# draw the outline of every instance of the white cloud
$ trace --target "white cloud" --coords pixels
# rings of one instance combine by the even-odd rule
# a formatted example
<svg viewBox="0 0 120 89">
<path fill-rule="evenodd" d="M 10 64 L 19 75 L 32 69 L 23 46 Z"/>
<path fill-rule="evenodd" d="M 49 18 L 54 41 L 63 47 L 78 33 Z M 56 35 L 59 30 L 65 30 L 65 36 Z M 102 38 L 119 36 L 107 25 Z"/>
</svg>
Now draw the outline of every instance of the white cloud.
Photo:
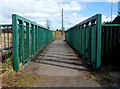
<svg viewBox="0 0 120 89">
<path fill-rule="evenodd" d="M 2 8 L 2 12 L 1 16 L 2 20 L 0 20 L 0 23 L 11 23 L 12 15 L 13 14 L 17 14 L 26 18 L 28 18 L 32 20 L 33 21 L 37 21 L 37 23 L 41 23 L 42 22 L 42 25 L 43 23 L 42 21 L 44 21 L 44 24 L 45 24 L 46 19 L 50 19 L 52 21 L 57 21 L 57 22 L 61 20 L 62 19 L 58 19 L 61 18 L 61 10 L 62 6 L 64 9 L 64 13 L 75 11 L 78 11 L 84 8 L 84 6 L 79 3 L 75 1 L 68 2 L 66 3 L 62 3 L 67 0 L 58 0 L 60 1 L 54 0 L 2 0 L 0 4 L 1 8 Z M 39 19 L 41 20 L 38 20 Z"/>
<path fill-rule="evenodd" d="M 74 1 L 81 2 L 112 2 L 112 0 L 76 0 Z M 65 0 L 65 2 L 71 2 L 73 0 Z M 113 0 L 113 2 L 118 2 L 120 0 Z"/>
<path fill-rule="evenodd" d="M 85 6 L 80 3 L 79 3 L 75 1 L 70 1 L 72 2 L 62 4 L 62 8 L 63 7 L 65 12 L 69 12 L 82 10 Z"/>
<path fill-rule="evenodd" d="M 12 14 L 17 14 L 26 18 L 31 19 L 31 20 L 41 24 L 41 25 L 45 26 L 46 24 L 46 19 L 49 19 L 51 23 L 51 27 L 52 25 L 54 29 L 55 28 L 58 26 L 61 27 L 61 8 L 65 9 L 64 10 L 64 20 L 64 24 L 67 26 L 72 26 L 84 20 L 89 17 L 87 17 L 83 16 L 76 13 L 78 10 L 78 12 L 83 9 L 86 8 L 85 4 L 81 3 L 82 2 L 109 2 L 112 0 L 74 0 L 76 1 L 70 0 L 2 0 L 0 4 L 0 5 L 2 9 L 2 11 L 0 8 L 0 12 L 2 12 L 2 14 L 0 14 L 0 24 L 7 23 L 7 24 L 12 22 Z M 103 15 L 103 20 L 106 20 L 106 17 L 104 16 Z M 114 2 L 118 2 L 118 0 L 113 0 Z M 110 19 L 110 17 L 108 17 L 108 22 Z M 65 18 L 65 17 L 67 17 L 69 18 Z"/>
<path fill-rule="evenodd" d="M 46 22 L 44 21 L 42 22 L 37 23 L 41 25 L 43 26 L 46 26 Z"/>
<path fill-rule="evenodd" d="M 89 17 L 80 15 L 79 14 L 75 16 L 72 15 L 74 14 L 70 14 L 66 17 L 68 18 L 64 18 L 64 25 L 66 29 L 67 27 L 67 29 L 85 20 L 90 17 L 89 15 Z"/>
<path fill-rule="evenodd" d="M 106 2 L 115 2 L 113 3 L 118 2 L 119 2 L 119 0 L 106 0 Z"/>
<path fill-rule="evenodd" d="M 111 17 L 108 17 L 104 15 L 102 15 L 102 22 L 110 22 L 111 21 Z M 113 15 L 112 18 L 113 21 L 117 15 Z"/>
<path fill-rule="evenodd" d="M 0 4 L 0 13 L 2 13 L 2 8 Z M 0 14 L 0 21 L 2 18 L 2 14 Z"/>
<path fill-rule="evenodd" d="M 79 0 L 77 1 L 84 2 L 118 2 L 120 0 Z"/>
<path fill-rule="evenodd" d="M 37 12 L 33 14 L 31 13 L 24 14 L 29 17 L 33 17 L 34 18 L 35 17 L 36 18 L 49 17 L 49 14 L 45 13 L 43 13 Z"/>
<path fill-rule="evenodd" d="M 77 14 L 78 13 L 73 13 L 73 16 L 76 16 Z"/>
<path fill-rule="evenodd" d="M 13 0 L 14 1 L 8 0 L 2 0 L 0 4 L 0 5 L 2 8 L 2 14 L 0 14 L 2 19 L 0 20 L 0 24 L 6 24 L 4 23 L 8 24 L 12 23 L 12 14 L 17 14 L 26 18 L 31 19 L 31 20 L 40 24 L 44 26 L 46 25 L 46 19 L 49 19 L 51 23 L 55 22 L 57 26 L 57 24 L 59 24 L 59 28 L 61 24 L 61 10 L 62 6 L 64 9 L 64 13 L 68 12 L 77 11 L 81 10 L 83 6 L 80 4 L 74 1 L 69 3 L 63 3 L 62 4 L 63 0 L 58 0 L 60 1 L 54 0 L 28 0 L 30 1 L 26 0 L 21 0 L 17 1 Z M 51 24 L 52 26 L 56 28 L 54 24 Z"/>
<path fill-rule="evenodd" d="M 87 16 L 77 15 L 78 16 L 69 15 L 69 17 L 64 19 L 65 20 L 64 25 L 67 29 L 85 20 L 91 17 L 92 16 L 85 17 Z M 111 21 L 111 17 L 107 17 L 104 15 L 102 15 L 102 23 L 105 22 L 110 22 Z M 113 21 L 117 15 L 113 15 L 112 18 Z"/>
</svg>

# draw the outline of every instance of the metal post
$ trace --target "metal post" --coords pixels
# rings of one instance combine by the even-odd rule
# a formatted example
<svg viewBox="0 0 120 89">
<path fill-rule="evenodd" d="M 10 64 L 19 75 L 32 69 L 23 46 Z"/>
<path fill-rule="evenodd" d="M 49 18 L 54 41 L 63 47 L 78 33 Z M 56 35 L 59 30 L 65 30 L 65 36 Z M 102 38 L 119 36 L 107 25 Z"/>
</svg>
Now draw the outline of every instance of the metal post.
<svg viewBox="0 0 120 89">
<path fill-rule="evenodd" d="M 62 36 L 63 34 L 63 7 L 62 9 Z"/>
<path fill-rule="evenodd" d="M 18 53 L 18 35 L 17 22 L 16 15 L 14 14 L 13 13 L 12 17 L 13 31 L 13 61 L 14 67 L 13 68 L 17 73 L 19 70 L 19 66 Z"/>
<path fill-rule="evenodd" d="M 34 55 L 35 49 L 35 44 L 34 46 L 35 40 L 33 39 L 35 39 L 34 35 L 34 31 L 35 29 L 33 24 L 32 27 L 32 55 Z"/>
<path fill-rule="evenodd" d="M 101 31 L 102 23 L 101 18 L 101 14 L 98 14 L 97 21 L 97 56 L 96 65 L 96 69 L 99 70 L 101 65 Z"/>
<path fill-rule="evenodd" d="M 31 56 L 30 55 L 30 24 L 28 22 L 26 25 L 27 27 L 26 31 L 27 37 L 26 35 L 27 39 L 26 37 L 27 43 L 27 57 Z"/>
</svg>

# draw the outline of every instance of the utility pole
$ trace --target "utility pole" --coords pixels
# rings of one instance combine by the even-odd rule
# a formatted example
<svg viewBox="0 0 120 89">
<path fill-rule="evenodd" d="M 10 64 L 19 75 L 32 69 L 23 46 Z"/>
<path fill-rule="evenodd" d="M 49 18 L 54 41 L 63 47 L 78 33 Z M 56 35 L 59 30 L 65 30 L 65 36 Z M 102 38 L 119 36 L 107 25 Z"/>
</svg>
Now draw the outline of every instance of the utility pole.
<svg viewBox="0 0 120 89">
<path fill-rule="evenodd" d="M 62 9 L 62 36 L 63 34 L 63 7 Z"/>
<path fill-rule="evenodd" d="M 111 7 L 111 23 L 112 21 L 112 17 L 113 5 L 113 0 L 112 0 Z"/>
<path fill-rule="evenodd" d="M 47 21 L 46 27 L 47 25 L 48 30 L 50 30 L 50 24 L 48 18 L 47 20 L 46 23 Z"/>
</svg>

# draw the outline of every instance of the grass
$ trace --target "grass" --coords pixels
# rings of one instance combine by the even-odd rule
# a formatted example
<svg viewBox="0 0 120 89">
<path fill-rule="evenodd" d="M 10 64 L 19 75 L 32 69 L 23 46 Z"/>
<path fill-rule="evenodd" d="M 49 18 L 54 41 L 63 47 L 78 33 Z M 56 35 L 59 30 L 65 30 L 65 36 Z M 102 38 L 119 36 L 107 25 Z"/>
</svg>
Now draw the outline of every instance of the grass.
<svg viewBox="0 0 120 89">
<path fill-rule="evenodd" d="M 98 72 L 94 72 L 96 71 L 88 73 L 88 75 L 84 78 L 89 79 L 90 79 L 98 82 L 104 86 L 105 87 L 111 87 L 111 85 L 110 84 L 116 81 L 112 76 L 110 76 L 108 71 L 104 72 L 106 71 L 102 72 L 104 71 Z"/>
<path fill-rule="evenodd" d="M 22 71 L 20 67 L 20 72 L 15 72 L 13 69 L 13 62 L 12 64 L 11 60 L 6 60 L 6 62 L 2 63 L 2 87 L 30 87 L 34 86 L 34 82 L 36 84 L 38 83 L 35 81 L 39 81 L 45 78 L 45 76 L 37 75 L 33 74 L 29 74 Z"/>
<path fill-rule="evenodd" d="M 2 63 L 2 74 L 5 75 L 3 74 L 8 74 L 12 72 L 13 70 L 13 65 L 12 60 L 8 59 L 6 61 Z"/>
<path fill-rule="evenodd" d="M 113 77 L 112 77 L 108 75 L 103 75 L 103 77 L 102 78 L 107 81 L 111 81 L 110 82 L 114 80 Z"/>
<path fill-rule="evenodd" d="M 8 60 L 8 59 L 3 63 L 2 64 L 2 85 L 3 89 L 5 87 L 31 87 L 40 82 L 40 80 L 44 79 L 45 78 L 47 77 L 39 75 L 34 74 L 30 74 L 26 73 L 23 71 L 22 70 L 22 64 L 20 64 L 19 69 L 20 67 L 20 71 L 19 72 L 15 72 L 13 69 L 13 65 L 12 60 Z"/>
<path fill-rule="evenodd" d="M 111 83 L 117 83 L 115 78 L 114 78 L 109 74 L 110 70 L 110 66 L 105 67 L 103 68 L 102 66 L 101 71 L 98 72 L 90 70 L 92 71 L 87 74 L 88 75 L 86 75 L 82 77 L 88 80 L 91 80 L 96 81 L 102 85 L 104 87 L 111 87 Z"/>
<path fill-rule="evenodd" d="M 3 87 L 32 87 L 35 81 L 36 79 L 36 81 L 44 78 L 44 76 L 29 74 L 27 74 L 23 72 L 19 72 L 15 73 L 17 72 L 13 72 L 8 75 L 3 77 Z"/>
<path fill-rule="evenodd" d="M 102 81 L 100 82 L 105 81 L 111 82 L 114 81 L 114 78 L 109 75 L 108 73 L 102 72 L 93 72 L 92 71 L 91 76 L 97 77 L 95 79 L 98 81 Z"/>
</svg>

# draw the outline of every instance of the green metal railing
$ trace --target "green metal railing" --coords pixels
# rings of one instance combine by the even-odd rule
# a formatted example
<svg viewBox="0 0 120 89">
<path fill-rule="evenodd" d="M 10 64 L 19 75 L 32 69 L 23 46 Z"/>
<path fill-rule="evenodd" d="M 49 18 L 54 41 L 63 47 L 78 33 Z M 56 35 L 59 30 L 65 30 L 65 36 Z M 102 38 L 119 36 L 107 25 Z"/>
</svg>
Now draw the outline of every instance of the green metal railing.
<svg viewBox="0 0 120 89">
<path fill-rule="evenodd" d="M 101 54 L 102 52 L 101 57 L 101 61 L 103 65 L 111 63 L 112 66 L 113 64 L 113 68 L 115 66 L 116 67 L 120 67 L 119 62 L 120 64 L 120 59 L 119 61 L 120 55 L 119 57 L 120 49 L 120 24 L 103 24 L 102 27 L 102 49 Z"/>
<path fill-rule="evenodd" d="M 94 16 L 74 26 L 69 29 L 65 32 L 65 40 L 79 52 L 82 57 L 86 59 L 89 64 L 91 65 L 93 69 L 98 70 L 100 69 L 101 65 L 101 60 L 102 56 L 105 52 L 105 47 L 106 47 L 106 50 L 110 52 L 110 51 L 113 47 L 113 46 L 115 47 L 119 42 L 117 41 L 120 41 L 120 37 L 118 40 L 118 33 L 119 33 L 120 36 L 120 30 L 119 31 L 118 27 L 120 28 L 120 25 L 116 24 L 112 25 L 114 24 L 106 24 L 102 25 L 101 18 L 101 14 L 98 14 Z M 116 28 L 116 30 L 112 29 L 114 28 Z M 111 29 L 107 29 L 110 27 Z M 117 33 L 118 30 L 119 32 Z M 102 46 L 105 45 L 106 45 L 106 46 Z M 105 33 L 106 32 L 108 33 Z M 117 34 L 114 34 L 115 33 Z M 110 42 L 107 42 L 108 41 Z"/>
<path fill-rule="evenodd" d="M 13 68 L 16 72 L 19 71 L 19 65 L 21 62 L 24 67 L 30 60 L 52 40 L 53 37 L 52 36 L 53 34 L 51 30 L 49 30 L 46 28 L 27 19 L 22 17 L 15 14 L 12 14 L 12 24 L 10 25 L 0 25 L 0 35 L 2 39 L 0 41 L 0 54 L 2 54 L 2 61 L 6 60 L 7 58 L 11 58 L 9 59 L 13 60 Z"/>
<path fill-rule="evenodd" d="M 52 41 L 52 31 L 51 31 L 44 27 L 29 20 L 15 14 L 13 14 L 12 17 L 13 33 L 13 57 L 14 69 L 15 71 L 19 71 L 19 63 L 20 61 L 23 65 L 23 66 L 28 63 L 31 59 L 32 58 L 44 47 L 51 41 Z"/>
<path fill-rule="evenodd" d="M 109 53 L 109 52 L 113 50 L 111 49 L 114 49 L 118 44 L 119 46 L 120 40 L 120 24 L 103 24 L 102 27 L 102 55 L 106 54 L 104 53 Z"/>
<path fill-rule="evenodd" d="M 12 57 L 12 33 L 13 35 L 12 29 L 12 25 L 10 24 L 6 24 L 8 25 L 0 25 L 0 39 L 1 37 L 0 42 L 0 55 L 1 57 L 0 58 L 3 58 L 1 60 L 2 62 L 6 62 L 7 59 L 11 59 Z"/>
</svg>

